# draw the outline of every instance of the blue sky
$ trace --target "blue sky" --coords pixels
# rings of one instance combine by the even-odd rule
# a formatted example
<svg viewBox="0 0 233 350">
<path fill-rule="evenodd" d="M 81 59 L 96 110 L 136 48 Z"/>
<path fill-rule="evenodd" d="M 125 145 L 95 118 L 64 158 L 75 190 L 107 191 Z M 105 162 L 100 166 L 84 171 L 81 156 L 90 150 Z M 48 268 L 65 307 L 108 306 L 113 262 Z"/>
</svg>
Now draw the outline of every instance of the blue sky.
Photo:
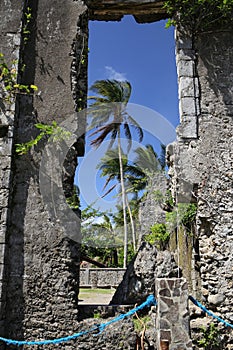
<svg viewBox="0 0 233 350">
<path fill-rule="evenodd" d="M 96 79 L 117 78 L 125 78 L 131 82 L 133 89 L 130 102 L 135 103 L 149 107 L 160 113 L 174 125 L 178 125 L 178 104 L 177 81 L 175 58 L 175 49 L 174 28 L 165 29 L 165 21 L 148 24 L 137 24 L 132 16 L 125 16 L 121 22 L 113 22 L 91 21 L 89 25 L 89 46 L 90 50 L 89 57 L 89 87 Z"/>
<path fill-rule="evenodd" d="M 121 22 L 108 22 L 94 21 L 89 23 L 89 57 L 88 80 L 89 88 L 95 80 L 106 79 L 129 80 L 132 86 L 131 103 L 143 106 L 141 111 L 143 116 L 147 115 L 149 127 L 144 124 L 144 128 L 148 130 L 152 124 L 155 130 L 150 137 L 149 133 L 144 139 L 143 144 L 154 142 L 156 151 L 159 152 L 159 141 L 155 140 L 153 135 L 168 134 L 166 121 L 170 122 L 174 128 L 179 124 L 178 110 L 178 103 L 177 80 L 175 60 L 175 47 L 174 32 L 173 28 L 165 29 L 165 21 L 149 24 L 137 24 L 132 16 L 125 16 Z M 81 204 L 85 207 L 85 200 L 87 204 L 95 200 L 94 189 L 95 187 L 97 192 L 96 196 L 100 198 L 102 193 L 101 191 L 104 181 L 99 180 L 99 173 L 95 169 L 95 165 L 104 153 L 104 149 L 96 151 L 92 150 L 88 145 L 88 138 L 87 143 L 86 159 L 81 164 L 78 169 L 75 182 L 78 182 L 81 188 Z M 110 208 L 116 200 L 109 197 L 104 204 L 102 199 L 99 207 Z M 148 114 L 154 113 L 155 118 L 148 116 Z M 154 112 L 147 111 L 147 107 Z M 160 122 L 160 128 L 157 126 Z M 161 136 L 161 140 L 165 136 Z"/>
</svg>

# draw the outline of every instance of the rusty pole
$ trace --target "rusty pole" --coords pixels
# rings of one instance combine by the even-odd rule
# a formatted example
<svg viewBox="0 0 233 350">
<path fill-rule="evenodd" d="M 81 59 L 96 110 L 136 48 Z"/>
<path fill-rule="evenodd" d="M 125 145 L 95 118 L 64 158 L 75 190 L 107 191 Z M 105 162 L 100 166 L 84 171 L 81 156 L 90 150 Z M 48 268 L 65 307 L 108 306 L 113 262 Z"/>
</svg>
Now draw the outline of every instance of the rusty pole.
<svg viewBox="0 0 233 350">
<path fill-rule="evenodd" d="M 165 339 L 161 339 L 160 342 L 160 350 L 169 350 L 169 341 Z"/>
</svg>

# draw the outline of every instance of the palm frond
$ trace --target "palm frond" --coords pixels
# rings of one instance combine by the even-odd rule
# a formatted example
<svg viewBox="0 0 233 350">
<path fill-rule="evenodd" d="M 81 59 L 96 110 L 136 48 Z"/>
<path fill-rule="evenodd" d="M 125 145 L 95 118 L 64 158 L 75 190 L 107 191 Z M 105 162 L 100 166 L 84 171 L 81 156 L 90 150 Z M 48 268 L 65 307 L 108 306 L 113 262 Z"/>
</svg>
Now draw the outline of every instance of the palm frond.
<svg viewBox="0 0 233 350">
<path fill-rule="evenodd" d="M 162 169 L 164 170 L 166 166 L 166 146 L 167 145 L 161 144 L 161 151 L 159 159 L 158 159 Z"/>
<path fill-rule="evenodd" d="M 139 178 L 140 177 L 144 177 L 145 175 L 145 173 L 142 168 L 138 167 L 134 165 L 130 165 L 130 163 L 127 167 L 127 174 L 128 174 L 135 177 Z"/>
<path fill-rule="evenodd" d="M 132 135 L 130 129 L 130 128 L 127 122 L 125 122 L 123 126 L 124 128 L 125 135 L 127 139 L 128 144 L 127 147 L 127 151 L 128 153 L 132 145 Z"/>
<path fill-rule="evenodd" d="M 152 172 L 158 171 L 161 170 L 161 167 L 159 163 L 157 154 L 154 150 L 153 146 L 147 143 L 146 148 L 139 147 L 135 150 L 136 156 L 134 162 L 136 166 L 144 170 L 145 171 L 146 170 Z"/>
<path fill-rule="evenodd" d="M 102 95 L 102 100 L 103 98 L 105 102 L 120 102 L 127 103 L 130 97 L 131 93 L 131 85 L 128 81 L 108 80 L 97 80 L 90 88 L 90 90 L 99 95 Z"/>
<path fill-rule="evenodd" d="M 96 138 L 97 139 L 92 140 L 90 144 L 95 147 L 98 148 L 102 143 L 108 135 L 113 130 L 115 123 L 111 123 L 104 126 L 100 127 L 89 136 L 91 136 L 95 135 L 99 133 L 101 134 Z"/>
<path fill-rule="evenodd" d="M 144 134 L 143 136 L 143 131 L 142 129 L 135 119 L 131 117 L 127 112 L 126 115 L 127 113 L 127 118 L 128 124 L 132 125 L 135 129 L 138 135 L 139 142 L 142 142 L 143 138 Z"/>
<path fill-rule="evenodd" d="M 115 177 L 114 174 L 110 174 L 112 175 L 108 176 L 107 181 L 106 179 L 105 183 L 103 187 L 103 190 L 105 190 L 108 185 L 110 181 L 114 180 Z"/>
<path fill-rule="evenodd" d="M 116 183 L 115 185 L 114 185 L 107 190 L 108 191 L 104 193 L 101 197 L 102 198 L 106 197 L 117 185 Z"/>
</svg>

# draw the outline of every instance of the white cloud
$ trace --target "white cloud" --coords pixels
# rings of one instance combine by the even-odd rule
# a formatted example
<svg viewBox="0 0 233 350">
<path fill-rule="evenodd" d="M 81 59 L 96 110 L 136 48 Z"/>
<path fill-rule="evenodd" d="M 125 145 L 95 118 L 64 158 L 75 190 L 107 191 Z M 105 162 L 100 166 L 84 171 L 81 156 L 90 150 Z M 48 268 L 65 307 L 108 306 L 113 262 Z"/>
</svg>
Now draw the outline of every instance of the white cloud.
<svg viewBox="0 0 233 350">
<path fill-rule="evenodd" d="M 122 81 L 126 80 L 126 74 L 124 73 L 122 73 L 115 71 L 113 67 L 109 66 L 105 66 L 105 68 L 107 79 L 112 79 L 120 81 Z"/>
</svg>

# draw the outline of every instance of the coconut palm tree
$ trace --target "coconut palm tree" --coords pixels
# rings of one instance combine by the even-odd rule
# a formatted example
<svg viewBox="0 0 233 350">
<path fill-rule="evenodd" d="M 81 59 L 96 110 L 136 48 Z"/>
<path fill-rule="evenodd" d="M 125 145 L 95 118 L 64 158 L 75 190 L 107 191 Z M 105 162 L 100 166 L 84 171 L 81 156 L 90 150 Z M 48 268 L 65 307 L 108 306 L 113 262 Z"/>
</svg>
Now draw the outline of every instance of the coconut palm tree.
<svg viewBox="0 0 233 350">
<path fill-rule="evenodd" d="M 126 109 L 131 93 L 131 85 L 128 81 L 106 80 L 98 80 L 91 86 L 90 90 L 97 94 L 96 96 L 91 96 L 90 99 L 95 101 L 90 105 L 91 109 L 92 121 L 89 127 L 96 129 L 91 136 L 98 135 L 90 144 L 98 148 L 106 138 L 110 135 L 110 142 L 109 147 L 111 147 L 117 139 L 118 155 L 119 159 L 120 179 L 122 194 L 122 200 L 124 220 L 124 268 L 127 264 L 127 249 L 128 239 L 126 213 L 126 200 L 124 184 L 123 170 L 122 157 L 121 138 L 123 131 L 128 141 L 128 150 L 130 149 L 132 140 L 131 127 L 132 125 L 138 134 L 139 142 L 141 142 L 143 137 L 143 131 L 137 122 L 127 113 Z"/>
<path fill-rule="evenodd" d="M 116 188 L 121 179 L 120 172 L 118 153 L 118 149 L 109 149 L 106 153 L 101 159 L 97 167 L 101 172 L 100 177 L 107 177 L 104 185 L 103 190 L 105 190 L 110 182 L 116 180 L 116 182 L 104 193 L 102 197 L 104 197 L 109 194 L 112 190 Z M 128 199 L 127 194 L 125 194 L 126 205 L 128 212 L 130 220 L 132 237 L 133 243 L 134 253 L 136 250 L 136 237 L 135 228 L 132 211 L 131 210 L 130 203 Z M 124 181 L 127 180 L 128 162 L 127 156 L 122 152 L 122 164 Z"/>
</svg>

